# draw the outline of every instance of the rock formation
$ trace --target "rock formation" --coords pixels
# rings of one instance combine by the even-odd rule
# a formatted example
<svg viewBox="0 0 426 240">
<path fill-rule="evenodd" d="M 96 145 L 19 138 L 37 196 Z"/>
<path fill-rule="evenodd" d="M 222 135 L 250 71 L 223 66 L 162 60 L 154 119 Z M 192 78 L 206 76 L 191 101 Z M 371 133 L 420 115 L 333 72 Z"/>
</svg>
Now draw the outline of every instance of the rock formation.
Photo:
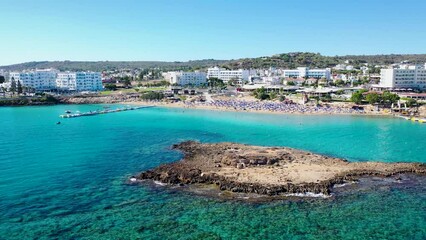
<svg viewBox="0 0 426 240">
<path fill-rule="evenodd" d="M 203 144 L 192 141 L 188 141 L 173 145 L 173 149 L 182 151 L 185 155 L 183 159 L 177 162 L 162 165 L 154 169 L 143 172 L 135 178 L 142 179 L 150 179 L 171 184 L 215 184 L 222 190 L 237 192 L 276 195 L 307 192 L 329 194 L 331 188 L 334 184 L 356 179 L 362 176 L 379 176 L 386 177 L 404 173 L 426 174 L 426 165 L 418 163 L 393 163 L 371 162 L 349 162 L 342 159 L 324 156 L 304 151 L 288 148 L 250 146 L 241 144 L 229 143 Z"/>
</svg>

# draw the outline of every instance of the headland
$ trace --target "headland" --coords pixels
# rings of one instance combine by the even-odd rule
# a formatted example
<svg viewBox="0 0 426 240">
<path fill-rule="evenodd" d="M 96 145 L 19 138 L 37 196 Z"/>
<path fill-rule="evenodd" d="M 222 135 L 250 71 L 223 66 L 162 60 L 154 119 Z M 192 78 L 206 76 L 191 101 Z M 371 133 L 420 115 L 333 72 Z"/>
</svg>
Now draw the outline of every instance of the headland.
<svg viewBox="0 0 426 240">
<path fill-rule="evenodd" d="M 380 177 L 394 177 L 398 179 L 398 174 L 411 173 L 421 175 L 426 175 L 426 164 L 418 163 L 394 163 L 372 162 L 349 162 L 343 159 L 325 156 L 295 149 L 283 147 L 268 147 L 254 146 L 232 143 L 224 143 L 204 144 L 192 141 L 176 144 L 171 148 L 184 152 L 184 159 L 173 163 L 165 164 L 151 170 L 145 171 L 130 180 L 134 181 L 148 179 L 170 184 L 206 184 L 215 185 L 221 190 L 244 193 L 252 193 L 271 196 L 289 194 L 310 193 L 330 195 L 333 185 L 356 180 L 361 177 L 371 176 Z"/>
</svg>

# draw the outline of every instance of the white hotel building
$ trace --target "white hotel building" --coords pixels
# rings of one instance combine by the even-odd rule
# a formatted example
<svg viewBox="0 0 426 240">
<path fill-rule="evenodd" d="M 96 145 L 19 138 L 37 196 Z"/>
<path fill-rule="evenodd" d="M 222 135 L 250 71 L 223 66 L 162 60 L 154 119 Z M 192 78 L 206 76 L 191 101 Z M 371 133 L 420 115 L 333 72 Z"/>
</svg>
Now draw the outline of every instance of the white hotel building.
<svg viewBox="0 0 426 240">
<path fill-rule="evenodd" d="M 232 79 L 236 79 L 240 81 L 247 81 L 249 80 L 250 72 L 249 70 L 245 70 L 241 69 L 237 70 L 227 70 L 223 68 L 215 67 L 211 68 L 208 68 L 207 74 L 207 78 L 217 78 L 224 81 L 225 83 Z"/>
<path fill-rule="evenodd" d="M 295 69 L 290 70 L 290 69 L 283 70 L 283 76 L 286 78 L 314 78 L 318 79 L 325 78 L 327 81 L 330 80 L 331 73 L 331 69 L 330 68 L 322 69 L 310 69 L 307 67 L 299 67 Z"/>
<path fill-rule="evenodd" d="M 381 78 L 379 84 L 371 87 L 389 89 L 409 89 L 407 88 L 417 89 L 425 91 L 426 89 L 426 63 L 423 65 L 401 65 L 397 68 L 385 69 L 381 69 Z"/>
<path fill-rule="evenodd" d="M 56 79 L 56 87 L 62 90 L 79 91 L 77 92 L 84 91 L 98 91 L 103 89 L 102 84 L 101 73 L 97 72 L 58 72 Z"/>
<path fill-rule="evenodd" d="M 10 82 L 13 78 L 15 82 L 20 82 L 23 86 L 32 88 L 36 90 L 51 90 L 55 88 L 55 83 L 57 71 L 52 69 L 45 69 L 41 70 L 30 71 L 18 72 L 11 72 L 9 75 Z"/>
<path fill-rule="evenodd" d="M 165 79 L 169 81 L 172 84 L 181 85 L 179 86 L 192 85 L 196 86 L 207 83 L 206 74 L 207 73 L 195 71 L 197 72 L 184 72 L 180 71 L 178 72 L 168 72 L 164 75 Z"/>
</svg>

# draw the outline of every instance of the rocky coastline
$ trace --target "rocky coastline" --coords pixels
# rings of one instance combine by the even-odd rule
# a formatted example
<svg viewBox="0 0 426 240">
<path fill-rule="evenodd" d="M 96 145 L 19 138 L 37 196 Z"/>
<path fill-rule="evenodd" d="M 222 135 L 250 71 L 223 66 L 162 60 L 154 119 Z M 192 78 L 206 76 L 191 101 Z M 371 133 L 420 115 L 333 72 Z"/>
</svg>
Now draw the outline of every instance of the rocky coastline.
<svg viewBox="0 0 426 240">
<path fill-rule="evenodd" d="M 351 162 L 342 159 L 335 158 L 289 148 L 267 147 L 252 146 L 233 143 L 226 143 L 204 144 L 192 141 L 188 141 L 173 145 L 172 149 L 184 152 L 184 158 L 176 162 L 162 165 L 154 169 L 143 172 L 136 176 L 132 177 L 132 180 L 152 180 L 174 185 L 197 184 L 203 184 L 216 185 L 220 190 L 241 193 L 252 193 L 271 196 L 290 194 L 302 194 L 311 193 L 329 195 L 334 185 L 356 180 L 361 177 L 371 176 L 380 177 L 393 177 L 398 180 L 398 174 L 410 173 L 422 175 L 426 175 L 426 164 L 416 163 Z"/>
</svg>

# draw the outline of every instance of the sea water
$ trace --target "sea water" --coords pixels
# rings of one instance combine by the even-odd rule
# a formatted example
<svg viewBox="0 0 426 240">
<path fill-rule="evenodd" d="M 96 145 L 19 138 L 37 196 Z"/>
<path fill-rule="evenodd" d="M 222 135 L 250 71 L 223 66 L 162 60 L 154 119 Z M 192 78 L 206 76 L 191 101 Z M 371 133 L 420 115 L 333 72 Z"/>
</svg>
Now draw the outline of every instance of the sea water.
<svg viewBox="0 0 426 240">
<path fill-rule="evenodd" d="M 130 185 L 126 183 L 130 176 L 165 163 L 176 161 L 182 157 L 181 153 L 171 150 L 170 146 L 181 141 L 194 140 L 205 142 L 219 142 L 226 141 L 267 146 L 287 146 L 347 159 L 351 161 L 416 162 L 426 162 L 426 125 L 389 117 L 280 115 L 234 112 L 226 112 L 155 107 L 132 111 L 69 119 L 57 118 L 67 110 L 84 112 L 99 109 L 105 105 L 56 105 L 58 106 L 0 108 L 0 239 L 233 239 L 381 239 L 426 239 L 426 179 L 421 177 L 407 184 L 395 184 L 355 191 L 332 198 L 305 198 L 256 203 L 212 198 L 160 186 Z"/>
</svg>

